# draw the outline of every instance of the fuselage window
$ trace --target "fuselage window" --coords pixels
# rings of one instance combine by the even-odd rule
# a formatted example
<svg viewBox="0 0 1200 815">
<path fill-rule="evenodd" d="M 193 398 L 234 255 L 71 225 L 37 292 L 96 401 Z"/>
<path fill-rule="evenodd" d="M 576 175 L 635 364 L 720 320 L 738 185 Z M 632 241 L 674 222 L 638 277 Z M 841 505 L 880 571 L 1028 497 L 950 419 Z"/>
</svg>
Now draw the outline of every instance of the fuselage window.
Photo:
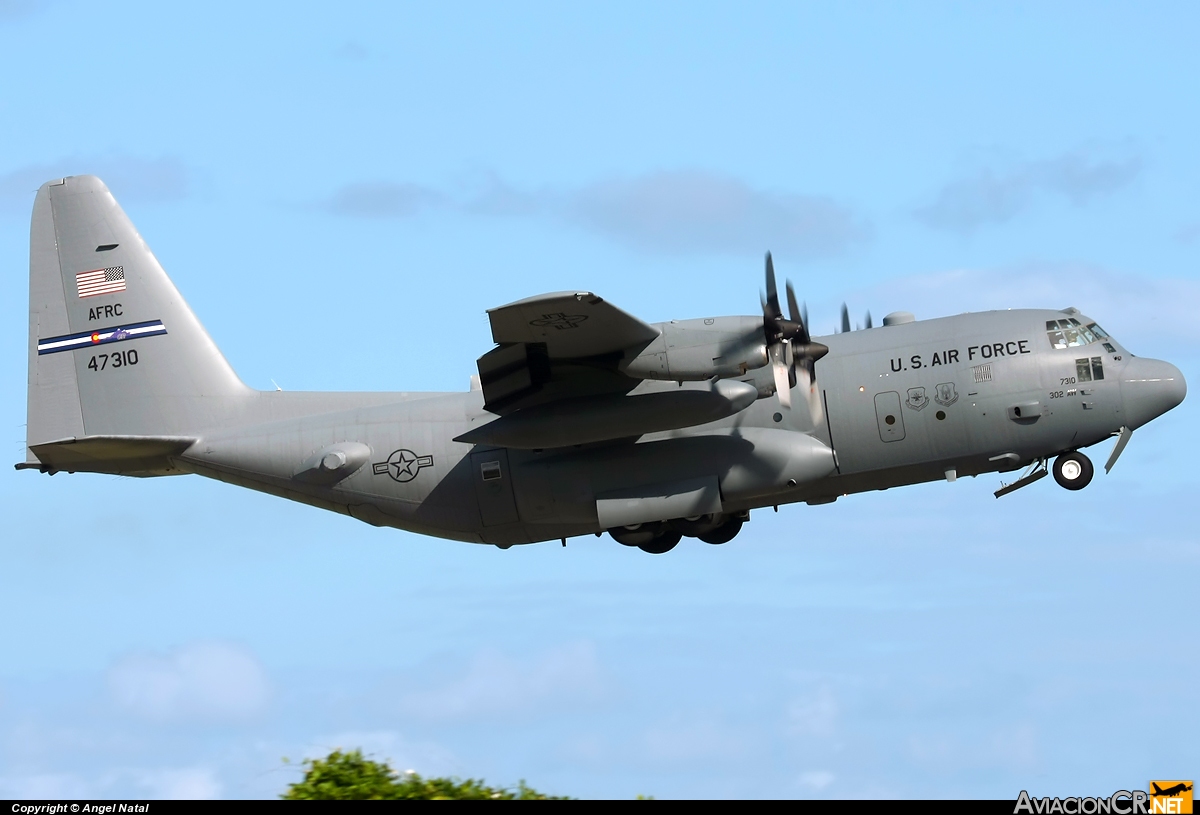
<svg viewBox="0 0 1200 815">
<path fill-rule="evenodd" d="M 1109 353 L 1114 354 L 1116 353 L 1116 349 L 1108 342 L 1103 342 L 1103 346 Z"/>
<path fill-rule="evenodd" d="M 1104 375 L 1101 357 L 1076 359 L 1076 377 L 1078 382 L 1098 381 L 1104 379 Z"/>
</svg>

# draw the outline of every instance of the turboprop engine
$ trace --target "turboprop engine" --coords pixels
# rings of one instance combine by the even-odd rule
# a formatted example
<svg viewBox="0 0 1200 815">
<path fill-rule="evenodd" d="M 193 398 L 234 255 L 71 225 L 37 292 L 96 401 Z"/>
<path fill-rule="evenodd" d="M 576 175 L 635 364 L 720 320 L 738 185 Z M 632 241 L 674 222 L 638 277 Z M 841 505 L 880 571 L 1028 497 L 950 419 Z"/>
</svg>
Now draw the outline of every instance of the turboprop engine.
<svg viewBox="0 0 1200 815">
<path fill-rule="evenodd" d="M 712 318 L 675 321 L 655 325 L 662 333 L 622 369 L 629 376 L 642 379 L 684 381 L 696 381 L 743 376 L 750 370 L 764 367 L 770 362 L 763 332 L 763 323 L 760 318 L 747 316 L 728 316 Z"/>
<path fill-rule="evenodd" d="M 737 316 L 700 319 L 656 324 L 659 334 L 634 358 L 621 368 L 626 375 L 637 378 L 682 381 L 745 376 L 750 370 L 771 366 L 773 383 L 767 387 L 757 386 L 760 398 L 777 394 L 782 408 L 791 409 L 791 389 L 799 384 L 815 426 L 822 421 L 822 412 L 815 385 L 815 363 L 828 353 L 828 347 L 812 340 L 803 311 L 799 306 L 790 281 L 786 286 L 789 315 L 785 317 L 779 301 L 772 258 L 768 252 L 765 259 L 766 293 L 762 300 L 763 318 Z M 848 313 L 842 319 L 848 323 Z"/>
</svg>

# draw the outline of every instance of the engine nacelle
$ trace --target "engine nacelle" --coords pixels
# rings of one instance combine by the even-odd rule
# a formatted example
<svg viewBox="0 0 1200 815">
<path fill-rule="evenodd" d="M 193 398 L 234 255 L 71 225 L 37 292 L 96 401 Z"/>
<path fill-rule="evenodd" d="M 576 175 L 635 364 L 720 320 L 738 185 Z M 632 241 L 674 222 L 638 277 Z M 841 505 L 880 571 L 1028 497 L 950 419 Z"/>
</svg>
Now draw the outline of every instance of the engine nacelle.
<svg viewBox="0 0 1200 815">
<path fill-rule="evenodd" d="M 766 366 L 769 361 L 766 348 L 761 317 L 731 316 L 723 317 L 674 321 L 654 325 L 661 331 L 661 335 L 621 370 L 629 376 L 644 379 L 683 381 L 699 381 L 719 377 L 723 378 L 743 376 L 748 371 Z"/>
</svg>

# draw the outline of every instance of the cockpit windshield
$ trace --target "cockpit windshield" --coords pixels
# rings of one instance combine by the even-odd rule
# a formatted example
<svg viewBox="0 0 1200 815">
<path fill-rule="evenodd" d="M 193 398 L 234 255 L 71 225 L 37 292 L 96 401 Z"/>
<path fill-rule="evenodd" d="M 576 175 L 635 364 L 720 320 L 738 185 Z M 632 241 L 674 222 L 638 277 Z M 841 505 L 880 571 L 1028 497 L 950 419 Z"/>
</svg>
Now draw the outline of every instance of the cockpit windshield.
<svg viewBox="0 0 1200 815">
<path fill-rule="evenodd" d="M 1085 326 L 1078 320 L 1074 318 L 1046 320 L 1046 326 L 1048 338 L 1052 346 L 1056 349 L 1062 349 L 1083 346 L 1099 341 L 1109 339 L 1109 335 L 1094 322 Z"/>
</svg>

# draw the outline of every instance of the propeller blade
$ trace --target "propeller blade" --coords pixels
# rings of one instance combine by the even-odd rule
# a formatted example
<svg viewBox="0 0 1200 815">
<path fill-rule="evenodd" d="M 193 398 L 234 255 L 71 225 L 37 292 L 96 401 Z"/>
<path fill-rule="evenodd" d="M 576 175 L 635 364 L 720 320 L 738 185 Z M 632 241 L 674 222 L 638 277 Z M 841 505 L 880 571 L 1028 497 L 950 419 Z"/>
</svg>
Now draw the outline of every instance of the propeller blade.
<svg viewBox="0 0 1200 815">
<path fill-rule="evenodd" d="M 765 274 L 766 280 L 766 300 L 764 308 L 764 316 L 768 316 L 772 319 L 778 319 L 783 317 L 779 302 L 772 257 L 770 251 L 766 255 L 766 270 Z"/>
<path fill-rule="evenodd" d="M 869 309 L 866 314 L 866 328 L 869 329 L 873 328 L 872 319 Z"/>
<path fill-rule="evenodd" d="M 793 338 L 802 343 L 806 344 L 811 340 L 807 326 L 807 317 L 798 306 L 794 290 L 789 279 L 785 285 L 790 317 L 792 322 L 798 326 Z"/>
<path fill-rule="evenodd" d="M 805 397 L 814 429 L 824 422 L 824 415 L 819 392 L 812 374 L 807 365 L 803 364 L 797 366 L 797 384 Z"/>
<path fill-rule="evenodd" d="M 791 408 L 790 375 L 786 359 L 786 347 L 784 343 L 778 342 L 771 345 L 769 350 L 772 370 L 776 392 L 781 404 L 786 408 Z"/>
<path fill-rule="evenodd" d="M 776 389 L 776 393 L 782 406 L 787 409 L 791 409 L 791 398 L 790 379 L 787 366 L 780 362 L 772 365 Z"/>
<path fill-rule="evenodd" d="M 847 304 L 843 303 L 841 314 L 841 333 L 848 333 L 851 329 Z"/>
</svg>

